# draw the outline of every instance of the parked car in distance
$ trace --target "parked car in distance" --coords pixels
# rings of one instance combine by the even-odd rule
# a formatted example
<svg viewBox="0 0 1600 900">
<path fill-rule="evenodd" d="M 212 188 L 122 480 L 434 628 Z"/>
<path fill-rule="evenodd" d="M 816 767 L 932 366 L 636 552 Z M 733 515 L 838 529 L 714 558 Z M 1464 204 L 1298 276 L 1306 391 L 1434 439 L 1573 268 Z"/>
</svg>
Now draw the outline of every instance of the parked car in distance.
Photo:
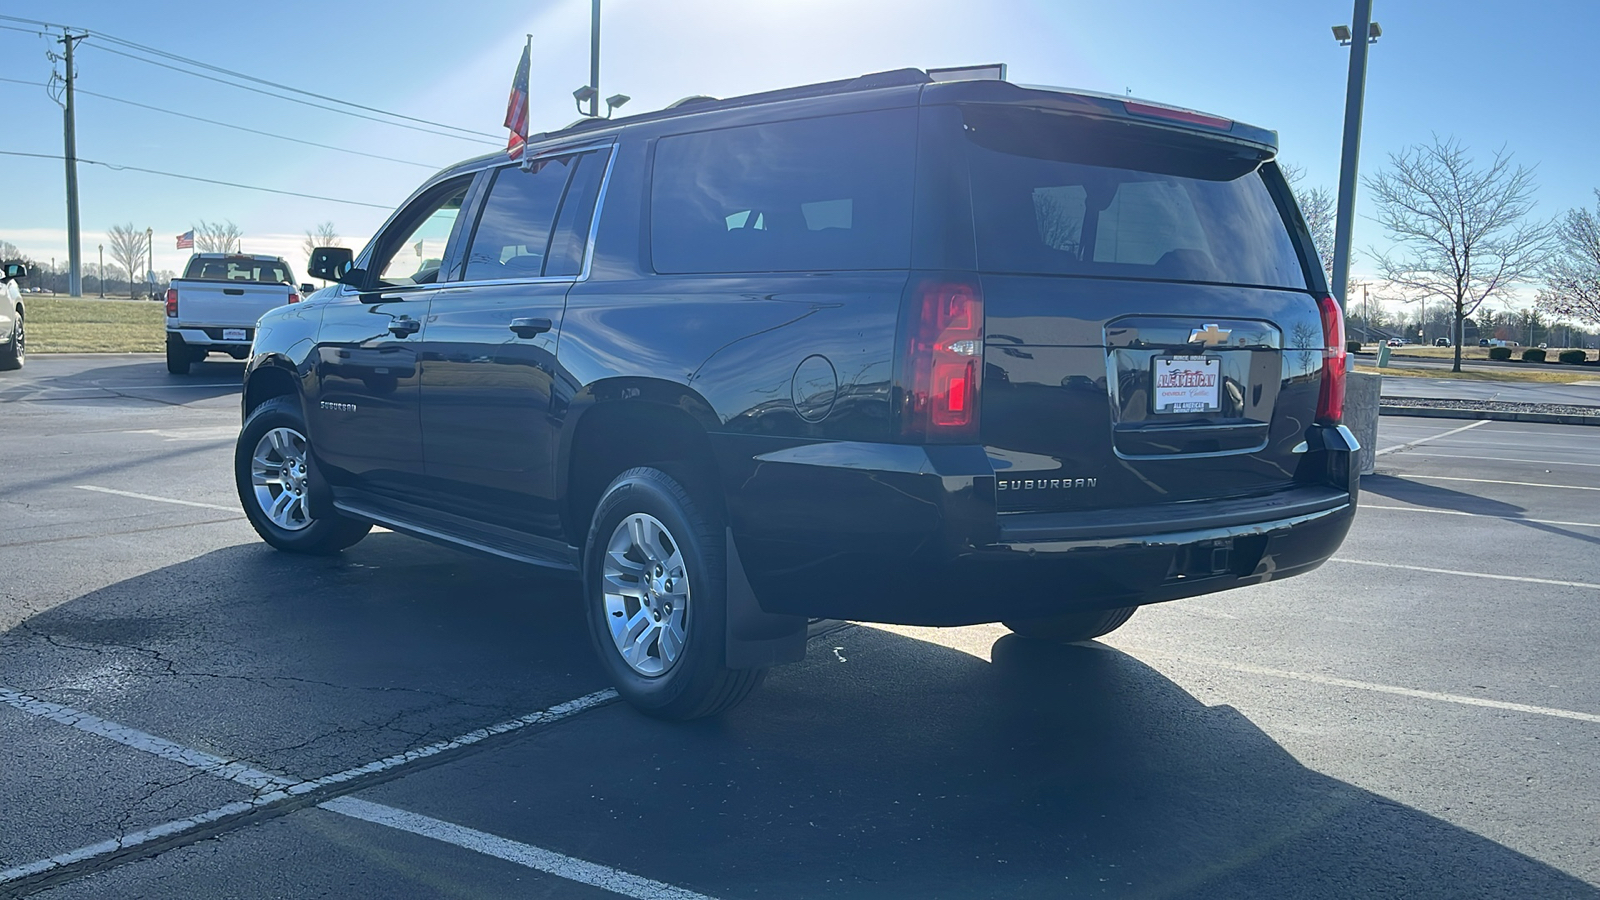
<svg viewBox="0 0 1600 900">
<path fill-rule="evenodd" d="M 1397 338 L 1392 338 L 1387 341 L 1387 345 L 1390 347 L 1399 347 L 1404 346 L 1406 342 L 1404 340 Z"/>
<path fill-rule="evenodd" d="M 1452 343 L 1451 339 L 1446 337 L 1435 338 L 1434 346 L 1443 347 L 1451 347 Z"/>
<path fill-rule="evenodd" d="M 194 253 L 181 278 L 173 279 L 166 293 L 166 362 L 170 374 L 187 374 L 192 364 L 203 360 L 209 352 L 225 352 L 237 360 L 247 357 L 258 318 L 271 308 L 300 302 L 301 295 L 314 289 L 309 284 L 296 289 L 291 271 L 283 259 L 270 256 L 218 253 Z"/>
<path fill-rule="evenodd" d="M 26 265 L 14 263 L 5 263 L 0 272 L 0 371 L 20 369 L 25 363 L 26 343 L 24 323 L 25 317 L 25 306 L 22 296 L 24 292 L 16 282 L 28 276 Z"/>
<path fill-rule="evenodd" d="M 361 252 L 317 247 L 308 271 L 339 285 L 262 316 L 245 377 L 234 477 L 246 516 L 265 542 L 289 552 L 334 553 L 362 539 L 373 525 L 575 576 L 595 652 L 619 694 L 645 713 L 674 720 L 716 714 L 745 699 L 771 666 L 802 658 L 810 616 L 933 626 L 999 622 L 1028 639 L 1073 643 L 1109 633 L 1146 605 L 1298 575 L 1327 561 L 1349 530 L 1358 499 L 1357 442 L 1341 423 L 1347 362 L 1343 320 L 1276 157 L 1276 134 L 1244 123 L 1129 98 L 989 81 L 939 81 L 910 69 L 576 125 L 530 138 L 522 161 L 491 154 L 448 167 L 424 183 Z"/>
<path fill-rule="evenodd" d="M 1477 343 L 1479 347 L 1488 347 L 1492 345 L 1489 339 L 1479 339 Z"/>
</svg>

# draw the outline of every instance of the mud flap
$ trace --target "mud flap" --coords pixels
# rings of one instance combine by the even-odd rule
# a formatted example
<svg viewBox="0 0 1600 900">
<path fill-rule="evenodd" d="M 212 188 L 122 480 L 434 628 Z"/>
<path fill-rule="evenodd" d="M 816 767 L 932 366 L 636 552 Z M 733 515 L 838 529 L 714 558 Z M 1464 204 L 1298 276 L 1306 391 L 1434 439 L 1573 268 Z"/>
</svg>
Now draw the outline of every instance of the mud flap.
<svg viewBox="0 0 1600 900">
<path fill-rule="evenodd" d="M 770 614 L 761 609 L 747 578 L 730 529 L 725 529 L 727 571 L 726 578 L 727 613 L 726 622 L 726 666 L 736 669 L 755 669 L 801 661 L 805 655 L 807 634 L 807 619 L 801 616 Z"/>
</svg>

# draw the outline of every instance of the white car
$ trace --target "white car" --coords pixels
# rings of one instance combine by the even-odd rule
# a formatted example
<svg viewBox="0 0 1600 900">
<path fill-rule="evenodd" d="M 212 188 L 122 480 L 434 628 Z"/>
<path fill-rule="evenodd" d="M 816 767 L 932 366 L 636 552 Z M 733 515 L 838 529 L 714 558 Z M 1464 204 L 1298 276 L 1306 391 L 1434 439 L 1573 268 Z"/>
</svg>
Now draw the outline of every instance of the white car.
<svg viewBox="0 0 1600 900">
<path fill-rule="evenodd" d="M 24 306 L 17 280 L 27 276 L 27 267 L 19 263 L 6 263 L 0 277 L 0 296 L 4 301 L 0 306 L 0 370 L 14 370 L 22 367 L 25 360 Z"/>
</svg>

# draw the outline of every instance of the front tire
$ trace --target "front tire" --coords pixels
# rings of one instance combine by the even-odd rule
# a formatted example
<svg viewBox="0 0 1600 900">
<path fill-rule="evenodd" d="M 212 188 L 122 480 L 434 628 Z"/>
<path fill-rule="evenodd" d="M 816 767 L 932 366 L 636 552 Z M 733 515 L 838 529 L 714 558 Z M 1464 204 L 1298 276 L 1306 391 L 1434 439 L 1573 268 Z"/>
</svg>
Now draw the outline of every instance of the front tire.
<svg viewBox="0 0 1600 900">
<path fill-rule="evenodd" d="M 721 714 L 741 702 L 763 681 L 766 669 L 731 669 L 726 666 L 726 563 L 723 530 L 716 514 L 697 502 L 681 484 L 659 469 L 640 467 L 623 472 L 606 489 L 594 513 L 584 553 L 584 599 L 591 638 L 602 665 L 619 694 L 639 711 L 661 719 L 686 720 Z"/>
<path fill-rule="evenodd" d="M 1090 640 L 1112 632 L 1127 622 L 1135 612 L 1136 606 L 1104 610 L 1092 610 L 1071 612 L 1035 619 L 1004 621 L 1003 625 L 1021 637 L 1058 643 L 1072 643 Z"/>
<path fill-rule="evenodd" d="M 243 427 L 236 446 L 235 463 L 236 486 L 243 509 L 256 532 L 269 544 L 283 551 L 320 555 L 336 553 L 360 541 L 371 530 L 371 523 L 348 519 L 329 510 L 313 518 L 307 507 L 307 497 L 312 491 L 315 474 L 309 467 L 310 448 L 306 428 L 297 397 L 280 395 L 264 402 L 251 413 Z"/>
<path fill-rule="evenodd" d="M 24 316 L 19 308 L 16 312 L 15 324 L 11 341 L 4 347 L 0 347 L 0 371 L 16 370 L 22 368 L 25 362 L 26 344 L 24 324 Z"/>
</svg>

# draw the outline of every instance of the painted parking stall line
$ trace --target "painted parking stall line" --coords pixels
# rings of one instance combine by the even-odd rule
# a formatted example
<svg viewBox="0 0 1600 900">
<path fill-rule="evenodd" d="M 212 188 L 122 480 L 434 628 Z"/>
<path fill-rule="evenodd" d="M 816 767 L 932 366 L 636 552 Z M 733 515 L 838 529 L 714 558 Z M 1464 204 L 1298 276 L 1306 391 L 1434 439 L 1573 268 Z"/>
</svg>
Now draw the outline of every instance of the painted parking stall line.
<svg viewBox="0 0 1600 900">
<path fill-rule="evenodd" d="M 1600 725 L 1600 714 L 1442 692 L 1430 691 L 1340 677 L 1291 671 L 1256 665 L 1186 655 L 1182 653 L 1140 647 L 1126 649 L 1130 652 L 1165 657 L 1187 663 L 1247 674 L 1318 684 L 1326 686 L 1468 706 L 1549 717 Z"/>
<path fill-rule="evenodd" d="M 19 883 L 37 881 L 53 883 L 83 871 L 107 867 L 129 856 L 146 854 L 162 841 L 194 835 L 199 829 L 215 829 L 256 814 L 299 809 L 318 794 L 351 792 L 385 774 L 454 751 L 461 750 L 493 737 L 533 726 L 548 725 L 612 703 L 619 696 L 611 688 L 457 736 L 314 779 L 298 780 L 270 774 L 239 761 L 187 748 L 170 741 L 72 708 L 43 700 L 9 688 L 0 688 L 0 702 L 27 714 L 67 725 L 252 788 L 256 795 L 201 813 L 0 871 L 0 889 L 15 889 Z M 629 896 L 700 896 L 687 893 L 680 895 L 658 894 Z M 618 877 L 637 878 L 620 870 L 613 870 Z M 641 878 L 640 883 L 657 884 Z"/>
<path fill-rule="evenodd" d="M 1411 507 L 1362 504 L 1360 510 L 1392 511 L 1453 516 L 1568 527 L 1600 528 L 1600 523 L 1588 523 L 1515 516 L 1504 516 L 1422 507 Z"/>
<path fill-rule="evenodd" d="M 351 797 L 341 797 L 319 804 L 319 808 L 364 821 L 439 841 L 569 880 L 641 900 L 712 900 L 705 895 L 605 866 L 419 814 Z"/>
<path fill-rule="evenodd" d="M 1600 487 L 1555 484 L 1489 479 L 1482 479 L 1453 476 L 1421 475 L 1408 473 L 1402 477 L 1408 480 L 1420 480 L 1462 482 L 1543 488 L 1562 490 L 1600 491 Z"/>
<path fill-rule="evenodd" d="M 1375 451 L 1375 456 L 1381 456 L 1403 451 L 1425 443 L 1438 440 L 1488 424 L 1492 420 L 1481 420 L 1441 433 L 1424 437 L 1411 441 Z"/>
<path fill-rule="evenodd" d="M 1333 557 L 1328 562 L 1422 572 L 1452 576 L 1580 588 L 1600 590 L 1600 584 L 1488 573 L 1481 573 L 1430 567 Z"/>
<path fill-rule="evenodd" d="M 91 485 L 74 485 L 76 489 L 160 503 L 225 511 L 243 515 L 242 510 L 237 506 L 227 506 L 151 495 Z"/>
</svg>

